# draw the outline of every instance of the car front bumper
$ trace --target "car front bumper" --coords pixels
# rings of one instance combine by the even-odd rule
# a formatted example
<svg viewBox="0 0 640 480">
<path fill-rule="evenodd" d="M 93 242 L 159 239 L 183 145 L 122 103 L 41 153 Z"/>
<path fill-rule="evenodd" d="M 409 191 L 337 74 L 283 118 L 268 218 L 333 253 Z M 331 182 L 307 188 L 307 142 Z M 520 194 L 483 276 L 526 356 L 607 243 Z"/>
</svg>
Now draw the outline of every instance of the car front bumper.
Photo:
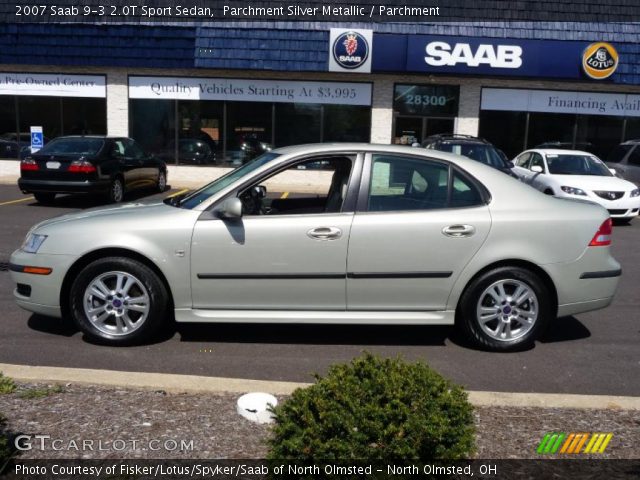
<svg viewBox="0 0 640 480">
<path fill-rule="evenodd" d="M 69 255 L 30 254 L 17 249 L 10 257 L 9 267 L 11 279 L 17 285 L 13 292 L 16 303 L 22 308 L 31 312 L 61 318 L 60 294 L 63 281 L 68 270 L 78 257 Z M 26 266 L 52 269 L 48 275 L 28 273 L 22 271 Z"/>
<path fill-rule="evenodd" d="M 18 186 L 23 193 L 106 193 L 109 189 L 110 184 L 109 180 L 86 181 L 72 181 L 44 180 L 28 179 L 20 178 L 18 181 Z"/>
</svg>

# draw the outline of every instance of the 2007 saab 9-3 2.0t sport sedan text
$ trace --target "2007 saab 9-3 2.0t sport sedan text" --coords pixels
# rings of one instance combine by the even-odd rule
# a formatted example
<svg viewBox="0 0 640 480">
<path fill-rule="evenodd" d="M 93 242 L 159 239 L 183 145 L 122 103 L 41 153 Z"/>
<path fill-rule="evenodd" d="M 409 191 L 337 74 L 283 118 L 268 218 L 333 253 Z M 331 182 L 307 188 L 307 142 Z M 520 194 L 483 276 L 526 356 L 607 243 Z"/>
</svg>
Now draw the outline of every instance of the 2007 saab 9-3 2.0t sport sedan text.
<svg viewBox="0 0 640 480">
<path fill-rule="evenodd" d="M 112 344 L 129 344 L 149 339 L 173 310 L 176 322 L 244 322 L 386 324 L 458 324 L 476 345 L 495 350 L 511 349 L 530 343 L 554 318 L 602 308 L 611 303 L 622 270 L 610 253 L 611 221 L 605 208 L 588 202 L 550 197 L 492 168 L 453 154 L 405 147 L 358 144 L 325 144 L 282 148 L 268 152 L 189 195 L 154 203 L 134 203 L 67 215 L 42 222 L 31 229 L 21 248 L 13 253 L 10 264 L 17 303 L 27 310 L 56 317 L 71 316 L 88 337 Z"/>
</svg>

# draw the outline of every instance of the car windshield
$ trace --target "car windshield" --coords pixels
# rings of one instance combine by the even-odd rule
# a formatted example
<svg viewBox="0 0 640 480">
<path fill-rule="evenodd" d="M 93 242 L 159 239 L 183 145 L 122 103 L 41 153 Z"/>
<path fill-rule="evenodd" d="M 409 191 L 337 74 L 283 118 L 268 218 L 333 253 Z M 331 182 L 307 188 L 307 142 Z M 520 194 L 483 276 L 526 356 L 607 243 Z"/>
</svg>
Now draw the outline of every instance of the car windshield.
<svg viewBox="0 0 640 480">
<path fill-rule="evenodd" d="M 60 138 L 53 140 L 38 151 L 38 154 L 47 155 L 94 155 L 98 153 L 104 144 L 104 140 L 100 138 Z"/>
<path fill-rule="evenodd" d="M 547 154 L 547 162 L 550 174 L 565 175 L 581 175 L 604 176 L 612 176 L 612 174 L 601 160 L 595 157 L 587 155 L 565 154 Z"/>
<path fill-rule="evenodd" d="M 456 144 L 442 143 L 436 147 L 437 150 L 449 152 L 467 157 L 495 168 L 504 169 L 509 167 L 492 145 L 478 144 Z"/>
<path fill-rule="evenodd" d="M 217 179 L 198 190 L 190 194 L 177 204 L 181 207 L 188 209 L 192 209 L 245 175 L 250 173 L 276 158 L 280 155 L 272 152 L 268 152 L 260 156 Z"/>
</svg>

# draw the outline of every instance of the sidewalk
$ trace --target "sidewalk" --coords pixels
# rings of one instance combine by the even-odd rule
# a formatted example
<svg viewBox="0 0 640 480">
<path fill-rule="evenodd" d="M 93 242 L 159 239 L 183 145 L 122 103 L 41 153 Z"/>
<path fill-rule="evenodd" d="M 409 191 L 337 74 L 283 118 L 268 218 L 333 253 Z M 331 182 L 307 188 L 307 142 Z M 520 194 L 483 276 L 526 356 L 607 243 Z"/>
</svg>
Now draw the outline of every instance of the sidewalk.
<svg viewBox="0 0 640 480">
<path fill-rule="evenodd" d="M 184 189 L 185 188 L 197 188 L 223 175 L 233 169 L 229 167 L 205 167 L 168 165 L 168 182 L 172 188 Z M 0 184 L 16 184 L 20 174 L 20 162 L 17 160 L 0 160 Z"/>
</svg>

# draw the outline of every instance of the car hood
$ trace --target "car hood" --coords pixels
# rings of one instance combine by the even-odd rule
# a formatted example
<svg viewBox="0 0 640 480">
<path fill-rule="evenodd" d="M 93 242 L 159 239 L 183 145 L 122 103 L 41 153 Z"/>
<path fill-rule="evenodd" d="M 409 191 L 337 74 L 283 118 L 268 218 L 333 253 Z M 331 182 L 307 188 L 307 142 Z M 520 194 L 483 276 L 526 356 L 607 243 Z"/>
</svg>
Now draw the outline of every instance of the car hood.
<svg viewBox="0 0 640 480">
<path fill-rule="evenodd" d="M 133 202 L 107 207 L 97 207 L 77 212 L 66 214 L 45 220 L 32 227 L 31 231 L 39 230 L 72 222 L 76 222 L 86 220 L 112 220 L 117 221 L 132 218 L 147 218 L 161 212 L 164 213 L 175 208 L 158 201 L 148 202 Z"/>
<path fill-rule="evenodd" d="M 589 190 L 622 191 L 628 191 L 637 188 L 635 185 L 628 181 L 617 177 L 584 175 L 552 175 L 552 178 L 557 182 L 565 186 L 575 187 Z"/>
</svg>

